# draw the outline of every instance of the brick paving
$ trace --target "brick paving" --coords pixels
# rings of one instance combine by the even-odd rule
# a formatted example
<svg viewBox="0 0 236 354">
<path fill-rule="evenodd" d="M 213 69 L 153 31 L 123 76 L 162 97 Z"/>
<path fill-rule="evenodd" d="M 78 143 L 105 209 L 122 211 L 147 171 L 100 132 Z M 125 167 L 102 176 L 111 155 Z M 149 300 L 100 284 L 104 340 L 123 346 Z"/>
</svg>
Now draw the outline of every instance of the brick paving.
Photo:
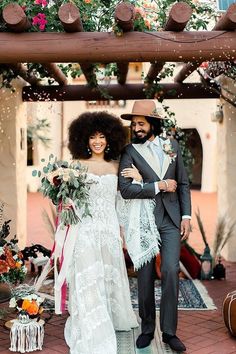
<svg viewBox="0 0 236 354">
<path fill-rule="evenodd" d="M 178 335 L 185 342 L 187 349 L 186 354 L 236 354 L 236 339 L 230 335 L 224 324 L 221 313 L 222 309 L 222 303 L 227 293 L 236 289 L 236 263 L 224 262 L 226 269 L 226 280 L 203 281 L 218 310 L 194 311 L 179 311 L 179 316 Z M 209 244 L 212 245 L 214 237 L 217 211 L 216 193 L 203 193 L 196 191 L 192 191 L 193 213 L 192 226 L 193 224 L 193 231 L 191 235 L 190 243 L 197 251 L 202 252 L 204 247 L 200 234 L 197 228 L 196 218 L 194 214 L 198 207 L 199 207 Z M 45 232 L 45 226 L 41 216 L 42 207 L 49 209 L 47 201 L 36 193 L 30 193 L 28 199 L 28 244 L 39 242 L 47 247 L 51 246 L 52 240 L 47 232 Z M 45 335 L 44 346 L 42 352 L 43 354 L 68 353 L 68 347 L 65 345 L 63 332 L 66 315 L 58 316 L 54 315 L 45 326 Z M 0 320 L 0 353 L 11 353 L 8 349 L 9 345 L 9 330 L 4 328 L 5 319 Z M 137 353 L 142 354 L 141 349 Z M 7 320 L 12 316 L 8 315 Z"/>
</svg>

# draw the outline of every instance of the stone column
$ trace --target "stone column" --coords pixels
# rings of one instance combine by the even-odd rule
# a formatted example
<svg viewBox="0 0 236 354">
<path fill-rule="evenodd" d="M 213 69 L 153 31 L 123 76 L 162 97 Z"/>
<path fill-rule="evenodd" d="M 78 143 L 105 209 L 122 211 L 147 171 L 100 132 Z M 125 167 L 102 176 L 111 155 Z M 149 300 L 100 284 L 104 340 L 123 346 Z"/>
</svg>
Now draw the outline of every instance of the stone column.
<svg viewBox="0 0 236 354">
<path fill-rule="evenodd" d="M 26 174 L 27 154 L 26 145 L 27 147 L 26 104 L 22 102 L 21 93 L 21 81 L 16 80 L 13 84 L 16 90 L 13 94 L 9 89 L 1 89 L 0 92 L 0 201 L 4 203 L 4 220 L 8 220 L 11 219 L 10 228 L 11 226 L 11 236 L 17 235 L 19 242 L 19 247 L 24 248 L 26 241 L 26 226 L 27 204 Z"/>
<path fill-rule="evenodd" d="M 217 171 L 218 179 L 218 217 L 224 217 L 228 225 L 233 222 L 236 222 L 236 107 L 228 103 L 224 100 L 222 100 L 223 108 L 223 122 L 218 124 L 217 149 L 217 157 L 218 167 Z M 222 77 L 221 80 L 222 90 L 222 94 L 235 102 L 236 90 L 235 81 L 226 77 Z M 224 248 L 222 254 L 224 258 L 230 261 L 236 261 L 236 228 L 234 234 Z"/>
</svg>

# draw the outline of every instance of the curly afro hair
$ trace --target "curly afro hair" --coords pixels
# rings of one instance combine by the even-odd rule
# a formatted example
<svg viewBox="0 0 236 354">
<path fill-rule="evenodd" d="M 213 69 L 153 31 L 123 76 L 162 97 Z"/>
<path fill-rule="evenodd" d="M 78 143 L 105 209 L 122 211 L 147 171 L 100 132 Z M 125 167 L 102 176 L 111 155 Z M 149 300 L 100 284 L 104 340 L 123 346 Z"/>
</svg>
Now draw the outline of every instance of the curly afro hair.
<svg viewBox="0 0 236 354">
<path fill-rule="evenodd" d="M 119 118 L 107 112 L 103 111 L 99 111 L 95 112 L 86 112 L 81 114 L 77 119 L 73 120 L 69 127 L 69 140 L 68 147 L 72 155 L 72 159 L 89 159 L 91 156 L 88 151 L 88 144 L 90 136 L 97 132 L 104 134 L 109 145 L 109 150 L 104 155 L 104 159 L 108 161 L 117 159 L 126 143 L 126 131 Z"/>
</svg>

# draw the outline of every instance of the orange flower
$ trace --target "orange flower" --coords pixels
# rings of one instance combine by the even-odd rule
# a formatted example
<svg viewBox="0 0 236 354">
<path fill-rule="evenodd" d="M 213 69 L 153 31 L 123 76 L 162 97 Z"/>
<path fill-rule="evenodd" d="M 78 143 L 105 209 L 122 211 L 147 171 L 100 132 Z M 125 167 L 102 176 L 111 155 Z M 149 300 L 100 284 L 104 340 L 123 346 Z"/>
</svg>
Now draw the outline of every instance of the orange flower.
<svg viewBox="0 0 236 354">
<path fill-rule="evenodd" d="M 145 24 L 148 29 L 152 28 L 151 27 L 150 21 L 149 20 L 145 20 Z"/>
<path fill-rule="evenodd" d="M 8 263 L 4 260 L 0 260 L 0 274 L 5 273 L 9 271 Z"/>
<path fill-rule="evenodd" d="M 21 268 L 21 264 L 22 265 L 20 262 L 16 262 L 15 265 L 16 268 Z"/>
<path fill-rule="evenodd" d="M 30 315 L 37 315 L 39 311 L 39 307 L 36 302 L 37 301 L 33 300 L 32 301 L 30 305 L 27 309 L 27 311 L 29 314 Z"/>
<path fill-rule="evenodd" d="M 6 257 L 6 261 L 8 264 L 10 268 L 16 268 L 16 263 L 13 257 L 12 256 L 11 254 L 10 256 L 8 256 Z"/>
<path fill-rule="evenodd" d="M 31 301 L 27 299 L 24 299 L 22 305 L 22 309 L 27 311 L 30 305 L 31 305 Z"/>
<path fill-rule="evenodd" d="M 84 2 L 88 4 L 91 3 L 91 0 L 84 0 Z"/>
</svg>

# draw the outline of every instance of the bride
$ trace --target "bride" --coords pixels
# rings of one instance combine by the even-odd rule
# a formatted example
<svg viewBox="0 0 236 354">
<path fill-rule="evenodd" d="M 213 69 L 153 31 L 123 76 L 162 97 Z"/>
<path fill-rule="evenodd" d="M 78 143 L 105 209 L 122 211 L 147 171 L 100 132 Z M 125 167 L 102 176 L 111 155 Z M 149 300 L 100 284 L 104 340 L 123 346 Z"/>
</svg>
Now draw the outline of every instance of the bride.
<svg viewBox="0 0 236 354">
<path fill-rule="evenodd" d="M 65 328 L 65 338 L 72 354 L 117 354 L 117 348 L 115 331 L 128 331 L 137 326 L 137 320 L 132 308 L 128 281 L 122 248 L 122 243 L 116 210 L 118 162 L 116 160 L 125 144 L 125 135 L 124 128 L 119 118 L 105 112 L 88 112 L 82 114 L 72 122 L 69 128 L 69 149 L 74 160 L 78 160 L 88 168 L 87 178 L 92 181 L 89 196 L 91 217 L 87 215 L 78 225 L 78 234 L 67 278 L 69 286 L 69 302 L 68 309 L 70 315 L 67 320 Z M 138 170 L 133 173 L 138 175 Z"/>
</svg>

